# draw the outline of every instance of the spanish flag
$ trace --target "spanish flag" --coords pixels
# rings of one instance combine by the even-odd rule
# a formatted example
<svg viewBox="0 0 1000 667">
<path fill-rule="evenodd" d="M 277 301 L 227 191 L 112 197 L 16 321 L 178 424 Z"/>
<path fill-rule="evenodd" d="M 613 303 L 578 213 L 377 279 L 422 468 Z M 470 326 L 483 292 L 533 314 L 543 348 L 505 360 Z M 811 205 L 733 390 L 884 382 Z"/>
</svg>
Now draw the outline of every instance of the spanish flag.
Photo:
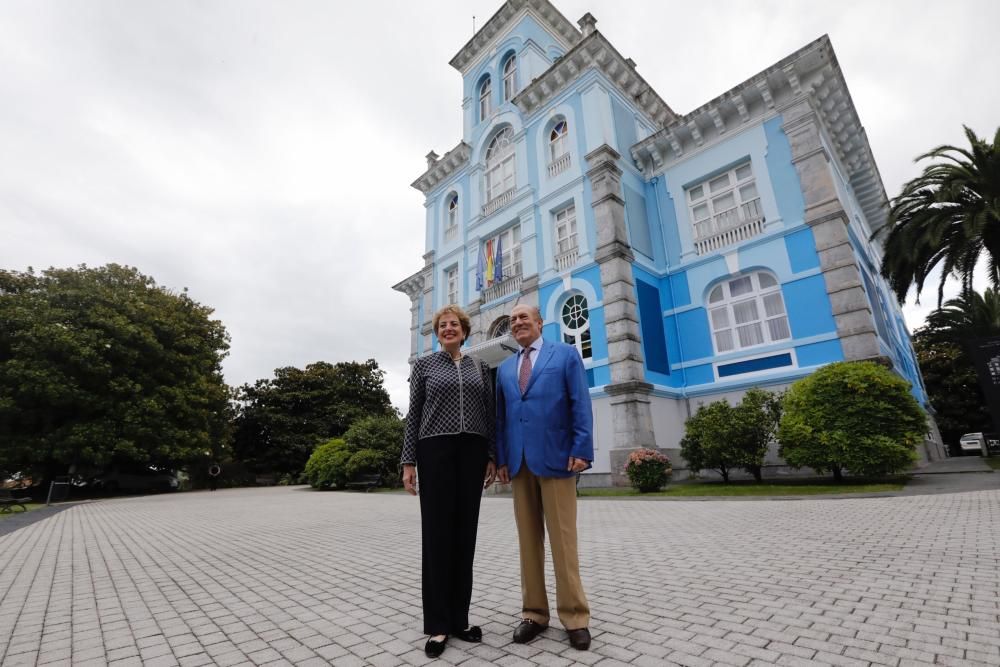
<svg viewBox="0 0 1000 667">
<path fill-rule="evenodd" d="M 487 241 L 485 250 L 486 262 L 485 277 L 487 286 L 491 286 L 493 284 L 495 275 L 495 254 L 493 248 L 494 243 L 493 238 Z"/>
</svg>

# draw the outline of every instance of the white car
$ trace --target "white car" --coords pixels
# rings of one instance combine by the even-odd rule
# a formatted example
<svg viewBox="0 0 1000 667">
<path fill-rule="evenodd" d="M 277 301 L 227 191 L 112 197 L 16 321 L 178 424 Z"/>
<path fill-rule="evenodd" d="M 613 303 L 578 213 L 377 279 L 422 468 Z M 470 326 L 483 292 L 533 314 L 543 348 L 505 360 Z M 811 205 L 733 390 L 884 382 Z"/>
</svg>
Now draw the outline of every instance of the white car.
<svg viewBox="0 0 1000 667">
<path fill-rule="evenodd" d="M 980 454 L 984 451 L 985 438 L 982 432 L 968 433 L 961 436 L 959 446 L 962 454 L 971 453 Z"/>
</svg>

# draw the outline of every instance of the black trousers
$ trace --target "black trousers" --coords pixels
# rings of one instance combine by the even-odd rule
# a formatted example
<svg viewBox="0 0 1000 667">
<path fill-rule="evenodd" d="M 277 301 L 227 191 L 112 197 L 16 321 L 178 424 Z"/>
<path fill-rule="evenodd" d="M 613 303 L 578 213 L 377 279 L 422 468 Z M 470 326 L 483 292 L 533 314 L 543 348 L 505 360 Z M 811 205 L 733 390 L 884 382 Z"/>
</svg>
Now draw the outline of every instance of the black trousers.
<svg viewBox="0 0 1000 667">
<path fill-rule="evenodd" d="M 478 435 L 464 433 L 419 440 L 417 446 L 417 463 L 422 535 L 422 591 L 425 633 L 429 635 L 448 634 L 467 628 L 473 581 L 473 566 L 483 481 L 488 460 L 486 441 Z"/>
</svg>

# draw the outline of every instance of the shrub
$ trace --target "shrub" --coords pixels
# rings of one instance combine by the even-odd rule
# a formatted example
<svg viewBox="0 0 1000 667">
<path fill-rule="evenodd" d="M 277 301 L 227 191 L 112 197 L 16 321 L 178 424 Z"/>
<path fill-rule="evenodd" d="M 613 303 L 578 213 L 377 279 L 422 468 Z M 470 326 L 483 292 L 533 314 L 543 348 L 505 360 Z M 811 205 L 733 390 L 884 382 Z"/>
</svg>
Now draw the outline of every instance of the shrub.
<svg viewBox="0 0 1000 667">
<path fill-rule="evenodd" d="M 644 493 L 659 490 L 669 479 L 672 471 L 668 457 L 653 449 L 644 448 L 635 450 L 630 453 L 625 467 L 625 471 L 633 487 Z"/>
<path fill-rule="evenodd" d="M 404 421 L 394 415 L 364 417 L 354 422 L 343 437 L 352 453 L 370 452 L 378 455 L 378 464 L 375 466 L 375 456 L 368 454 L 351 464 L 358 472 L 379 472 L 382 484 L 401 485 L 401 477 L 399 466 L 405 427 Z"/>
<path fill-rule="evenodd" d="M 734 431 L 735 420 L 732 406 L 724 399 L 699 407 L 696 413 L 685 422 L 686 433 L 681 442 L 681 455 L 687 461 L 690 472 L 696 473 L 703 469 L 716 470 L 723 478 L 724 482 L 728 482 L 731 470 L 739 465 L 740 459 L 734 443 L 736 439 Z"/>
<path fill-rule="evenodd" d="M 863 476 L 880 476 L 905 470 L 915 459 L 915 448 L 926 432 L 926 416 L 910 392 L 909 384 L 886 368 L 873 362 L 838 362 L 824 367 L 793 384 L 786 395 L 778 434 L 781 456 L 793 467 L 811 467 L 819 473 L 831 471 L 837 480 L 842 479 L 844 471 Z"/>
<path fill-rule="evenodd" d="M 313 488 L 325 489 L 333 487 L 343 487 L 350 478 L 348 466 L 352 454 L 348 449 L 346 442 L 341 439 L 332 439 L 317 446 L 308 460 L 304 472 L 308 482 Z"/>
</svg>

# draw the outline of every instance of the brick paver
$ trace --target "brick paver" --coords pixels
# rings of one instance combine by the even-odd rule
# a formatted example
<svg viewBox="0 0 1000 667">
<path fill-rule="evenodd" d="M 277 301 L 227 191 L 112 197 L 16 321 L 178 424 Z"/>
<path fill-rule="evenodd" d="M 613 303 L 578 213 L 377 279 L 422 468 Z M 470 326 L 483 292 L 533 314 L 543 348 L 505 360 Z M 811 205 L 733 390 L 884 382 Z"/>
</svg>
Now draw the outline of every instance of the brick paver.
<svg viewBox="0 0 1000 667">
<path fill-rule="evenodd" d="M 583 654 L 570 649 L 557 622 L 529 646 L 510 643 L 520 606 L 517 547 L 509 498 L 489 497 L 483 504 L 472 616 L 486 632 L 482 645 L 451 641 L 442 661 L 467 665 L 833 665 L 1000 664 L 1000 491 L 886 498 L 738 502 L 661 502 L 625 499 L 580 501 L 581 571 L 593 607 L 593 650 Z M 269 488 L 122 499 L 76 506 L 0 538 L 0 664 L 13 665 L 425 665 L 420 616 L 420 532 L 417 500 L 400 494 L 318 493 L 299 488 Z"/>
</svg>

